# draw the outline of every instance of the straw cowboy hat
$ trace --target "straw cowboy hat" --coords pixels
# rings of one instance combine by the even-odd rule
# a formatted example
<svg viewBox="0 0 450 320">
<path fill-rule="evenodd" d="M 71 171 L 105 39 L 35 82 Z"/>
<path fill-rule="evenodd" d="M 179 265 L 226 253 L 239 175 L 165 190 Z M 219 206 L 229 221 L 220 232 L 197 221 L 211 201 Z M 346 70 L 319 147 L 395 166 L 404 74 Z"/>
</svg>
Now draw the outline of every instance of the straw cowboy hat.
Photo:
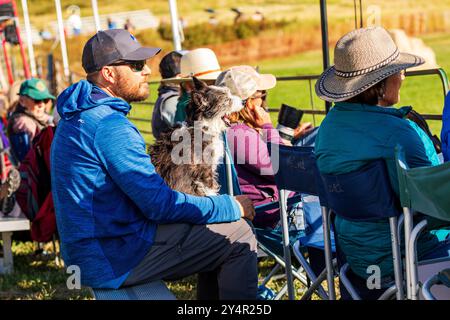
<svg viewBox="0 0 450 320">
<path fill-rule="evenodd" d="M 420 57 L 410 54 L 400 52 L 388 32 L 383 27 L 371 27 L 354 30 L 345 35 L 337 42 L 334 53 L 334 61 L 335 65 L 324 71 L 315 86 L 316 93 L 320 99 L 332 102 L 337 102 L 347 100 L 360 94 L 384 79 L 402 70 L 423 64 L 424 60 Z"/>
<path fill-rule="evenodd" d="M 209 80 L 214 81 L 218 76 L 221 72 L 221 68 L 215 54 L 211 49 L 205 48 L 200 48 L 189 51 L 181 57 L 180 66 L 180 73 L 178 76 L 160 80 L 163 82 L 176 82 L 191 81 L 193 77 L 203 80 Z"/>
</svg>

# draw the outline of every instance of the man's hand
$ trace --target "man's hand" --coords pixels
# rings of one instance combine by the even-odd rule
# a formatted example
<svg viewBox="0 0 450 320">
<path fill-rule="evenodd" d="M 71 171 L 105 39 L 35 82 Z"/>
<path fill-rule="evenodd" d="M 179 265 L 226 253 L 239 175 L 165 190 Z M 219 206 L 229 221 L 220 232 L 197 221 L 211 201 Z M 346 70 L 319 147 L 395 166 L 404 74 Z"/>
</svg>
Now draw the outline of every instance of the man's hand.
<svg viewBox="0 0 450 320">
<path fill-rule="evenodd" d="M 251 220 L 253 220 L 253 219 L 255 215 L 255 210 L 252 202 L 247 196 L 243 195 L 237 195 L 239 196 L 235 196 L 235 200 L 236 200 L 240 208 L 241 212 L 241 217 Z"/>
</svg>

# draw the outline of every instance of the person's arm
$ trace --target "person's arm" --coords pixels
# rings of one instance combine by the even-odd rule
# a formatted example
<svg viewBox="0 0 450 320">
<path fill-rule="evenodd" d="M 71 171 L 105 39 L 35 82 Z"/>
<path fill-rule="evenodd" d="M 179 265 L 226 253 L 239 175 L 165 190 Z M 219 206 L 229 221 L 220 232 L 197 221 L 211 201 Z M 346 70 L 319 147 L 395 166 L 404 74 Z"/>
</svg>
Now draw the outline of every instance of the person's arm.
<svg viewBox="0 0 450 320">
<path fill-rule="evenodd" d="M 405 125 L 396 129 L 393 133 L 389 140 L 394 140 L 392 141 L 388 141 L 388 145 L 400 145 L 405 153 L 405 159 L 409 167 L 413 168 L 416 167 L 431 166 L 432 164 L 428 156 L 427 157 L 426 149 L 422 140 L 419 135 L 414 129 L 414 128 L 407 123 Z"/>
<path fill-rule="evenodd" d="M 260 134 L 255 130 L 243 125 L 232 127 L 227 131 L 227 137 L 229 144 L 236 165 L 241 165 L 258 175 L 263 175 L 272 182 L 274 183 L 273 173 L 271 161 L 266 142 L 262 138 Z M 279 136 L 277 133 L 273 132 L 269 136 L 278 142 Z M 272 126 L 272 131 L 276 131 Z"/>
<path fill-rule="evenodd" d="M 98 155 L 112 179 L 136 205 L 146 217 L 158 223 L 169 223 L 182 222 L 200 224 L 236 221 L 241 218 L 241 211 L 237 202 L 230 196 L 226 195 L 210 197 L 197 197 L 178 192 L 170 189 L 156 172 L 146 151 L 145 143 L 138 131 L 124 116 L 115 114 L 102 120 L 99 124 L 95 136 L 94 145 Z"/>
<path fill-rule="evenodd" d="M 30 141 L 34 138 L 37 132 L 38 128 L 36 122 L 28 116 L 23 115 L 18 117 L 13 120 L 14 121 L 12 127 L 13 133 L 18 134 L 22 132 L 25 132 L 29 137 Z"/>
</svg>

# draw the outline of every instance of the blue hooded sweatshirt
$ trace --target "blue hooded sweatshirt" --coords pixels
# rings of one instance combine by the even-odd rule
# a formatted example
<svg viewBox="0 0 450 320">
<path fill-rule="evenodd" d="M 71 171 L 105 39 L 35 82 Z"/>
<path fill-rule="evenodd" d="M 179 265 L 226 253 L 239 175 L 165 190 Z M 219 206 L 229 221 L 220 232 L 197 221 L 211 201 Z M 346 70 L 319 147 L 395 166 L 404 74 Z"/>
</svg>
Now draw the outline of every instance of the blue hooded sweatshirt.
<svg viewBox="0 0 450 320">
<path fill-rule="evenodd" d="M 442 151 L 444 157 L 444 161 L 450 161 L 450 93 L 446 96 L 443 114 L 443 120 L 442 118 L 443 125 L 441 133 Z"/>
<path fill-rule="evenodd" d="M 90 287 L 119 288 L 131 270 L 139 264 L 152 245 L 158 224 L 179 223 L 204 224 L 235 221 L 240 219 L 240 210 L 233 198 L 227 195 L 211 197 L 196 197 L 171 190 L 156 172 L 146 151 L 145 143 L 137 128 L 125 117 L 132 107 L 124 100 L 110 96 L 87 81 L 81 81 L 66 89 L 57 99 L 57 109 L 61 117 L 52 145 L 51 154 L 51 166 L 52 188 L 58 231 L 60 235 L 62 255 L 67 265 L 76 265 L 81 269 L 81 283 Z"/>
</svg>

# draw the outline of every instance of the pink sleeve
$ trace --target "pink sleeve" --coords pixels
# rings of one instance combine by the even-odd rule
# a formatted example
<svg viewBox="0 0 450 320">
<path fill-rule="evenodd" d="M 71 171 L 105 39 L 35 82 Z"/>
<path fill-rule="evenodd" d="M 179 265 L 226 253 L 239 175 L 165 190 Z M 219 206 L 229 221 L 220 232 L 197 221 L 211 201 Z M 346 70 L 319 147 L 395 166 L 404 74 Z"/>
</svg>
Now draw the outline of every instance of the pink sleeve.
<svg viewBox="0 0 450 320">
<path fill-rule="evenodd" d="M 282 142 L 272 125 L 271 127 L 263 128 L 263 138 L 256 130 L 244 125 L 237 125 L 228 129 L 227 137 L 229 145 L 235 164 L 244 166 L 251 171 L 257 174 L 267 176 L 273 176 L 273 172 L 270 158 L 267 147 L 266 136 L 270 142 Z"/>
</svg>

